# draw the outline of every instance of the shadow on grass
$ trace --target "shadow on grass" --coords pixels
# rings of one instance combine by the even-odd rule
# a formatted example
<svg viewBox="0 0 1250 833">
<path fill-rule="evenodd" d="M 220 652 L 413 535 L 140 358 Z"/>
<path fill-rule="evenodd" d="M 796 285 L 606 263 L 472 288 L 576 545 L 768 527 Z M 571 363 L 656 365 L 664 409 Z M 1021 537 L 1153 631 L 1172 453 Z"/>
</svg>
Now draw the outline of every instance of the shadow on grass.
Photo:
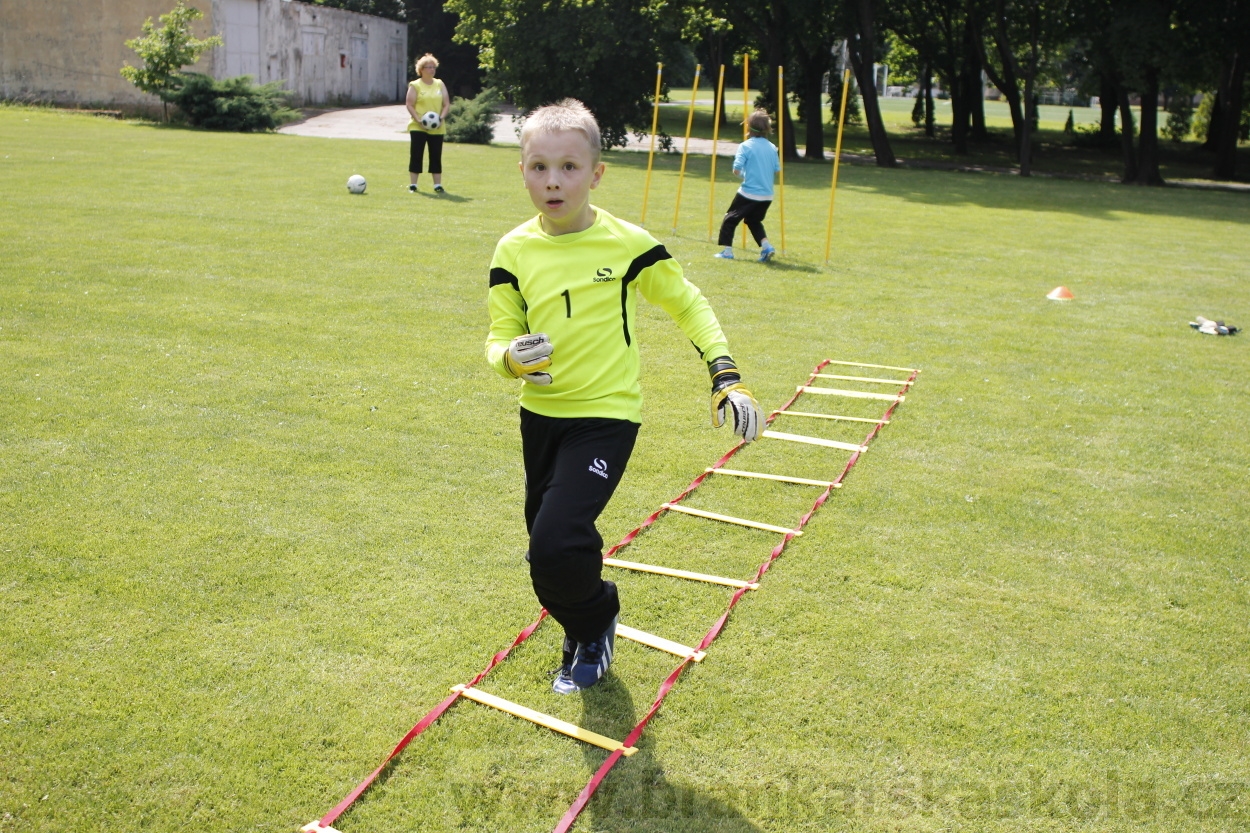
<svg viewBox="0 0 1250 833">
<path fill-rule="evenodd" d="M 762 833 L 760 829 L 727 802 L 669 780 L 662 764 L 655 755 L 653 744 L 645 731 L 637 743 L 638 752 L 628 757 L 622 757 L 604 779 L 582 815 L 591 819 L 593 829 L 605 833 Z M 610 674 L 595 687 L 581 693 L 584 710 L 581 725 L 590 730 L 611 737 L 620 735 L 622 726 L 636 726 L 638 716 L 628 689 Z M 590 772 L 597 772 L 607 755 L 597 747 L 585 745 L 584 754 Z"/>
<path fill-rule="evenodd" d="M 443 202 L 464 203 L 473 202 L 473 198 L 455 194 L 449 191 L 445 191 L 441 194 L 429 191 L 418 191 L 416 195 L 428 199 Z"/>
<path fill-rule="evenodd" d="M 818 266 L 808 263 L 801 263 L 788 260 L 779 251 L 776 257 L 763 264 L 758 262 L 758 249 L 751 248 L 745 249 L 738 248 L 735 243 L 735 257 L 731 263 L 744 263 L 755 266 L 766 272 L 792 272 L 817 273 L 822 271 Z M 679 233 L 672 237 L 696 244 L 707 244 L 707 258 L 716 263 L 713 253 L 721 249 L 720 244 L 709 242 L 706 238 Z"/>
<path fill-rule="evenodd" d="M 822 272 L 822 269 L 815 265 L 807 263 L 799 263 L 786 260 L 780 256 L 774 258 L 767 263 L 760 266 L 769 272 L 787 273 L 794 272 L 811 273 L 813 274 Z"/>
</svg>

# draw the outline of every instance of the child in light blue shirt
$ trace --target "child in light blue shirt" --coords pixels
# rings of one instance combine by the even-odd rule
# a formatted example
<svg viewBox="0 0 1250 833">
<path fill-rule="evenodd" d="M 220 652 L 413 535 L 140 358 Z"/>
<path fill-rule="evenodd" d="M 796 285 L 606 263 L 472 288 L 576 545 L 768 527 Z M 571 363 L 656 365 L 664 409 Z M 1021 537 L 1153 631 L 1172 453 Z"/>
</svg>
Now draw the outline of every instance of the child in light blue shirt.
<svg viewBox="0 0 1250 833">
<path fill-rule="evenodd" d="M 771 133 L 771 120 L 766 110 L 758 109 L 746 120 L 750 136 L 740 147 L 734 159 L 733 172 L 744 179 L 723 219 L 717 243 L 724 248 L 714 256 L 723 259 L 734 259 L 732 244 L 738 224 L 745 222 L 756 243 L 761 246 L 759 262 L 768 262 L 775 253 L 775 248 L 768 241 L 763 222 L 773 197 L 773 177 L 780 169 L 778 149 L 765 137 Z"/>
</svg>

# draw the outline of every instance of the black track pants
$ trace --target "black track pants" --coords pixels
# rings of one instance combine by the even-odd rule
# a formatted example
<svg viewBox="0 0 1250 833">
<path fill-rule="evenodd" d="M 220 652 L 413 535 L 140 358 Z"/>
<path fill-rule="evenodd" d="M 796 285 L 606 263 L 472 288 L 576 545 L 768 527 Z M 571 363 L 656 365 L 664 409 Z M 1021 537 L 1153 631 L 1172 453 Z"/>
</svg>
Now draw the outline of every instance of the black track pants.
<svg viewBox="0 0 1250 833">
<path fill-rule="evenodd" d="M 423 173 L 424 152 L 427 145 L 429 149 L 429 170 L 431 174 L 442 174 L 442 152 L 444 140 L 444 135 L 430 134 L 423 131 L 413 130 L 410 133 L 410 159 L 409 172 L 417 174 Z"/>
<path fill-rule="evenodd" d="M 530 578 L 539 601 L 573 640 L 584 643 L 596 640 L 604 631 L 620 609 L 615 583 L 601 579 L 603 541 L 594 524 L 620 481 L 634 447 L 639 425 L 625 420 L 594 418 L 550 418 L 521 409 L 520 416 L 526 483 L 525 517 L 529 536 Z"/>
<path fill-rule="evenodd" d="M 736 193 L 732 202 L 723 219 L 718 241 L 720 246 L 732 246 L 734 234 L 740 222 L 745 222 L 758 246 L 767 236 L 763 225 L 763 221 L 771 204 L 771 200 L 753 200 Z"/>
</svg>

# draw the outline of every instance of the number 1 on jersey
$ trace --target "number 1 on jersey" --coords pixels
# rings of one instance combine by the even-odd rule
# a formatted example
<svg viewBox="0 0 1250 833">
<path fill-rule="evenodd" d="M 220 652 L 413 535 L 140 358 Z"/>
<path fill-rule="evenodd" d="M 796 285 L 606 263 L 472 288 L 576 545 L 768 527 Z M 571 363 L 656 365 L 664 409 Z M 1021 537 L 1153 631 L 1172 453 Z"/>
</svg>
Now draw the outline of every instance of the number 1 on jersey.
<svg viewBox="0 0 1250 833">
<path fill-rule="evenodd" d="M 566 304 L 566 318 L 571 318 L 571 302 L 570 291 L 567 289 L 560 294 L 564 297 Z"/>
</svg>

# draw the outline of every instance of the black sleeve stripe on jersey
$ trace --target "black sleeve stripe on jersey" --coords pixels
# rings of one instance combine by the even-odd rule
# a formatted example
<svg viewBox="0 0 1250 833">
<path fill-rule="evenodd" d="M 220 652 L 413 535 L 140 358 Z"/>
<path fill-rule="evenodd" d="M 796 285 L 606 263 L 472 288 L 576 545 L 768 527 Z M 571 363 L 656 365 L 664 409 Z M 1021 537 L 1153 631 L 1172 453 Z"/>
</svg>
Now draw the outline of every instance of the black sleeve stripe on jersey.
<svg viewBox="0 0 1250 833">
<path fill-rule="evenodd" d="M 662 244 L 658 244 L 651 249 L 638 256 L 632 261 L 621 282 L 621 309 L 624 338 L 627 346 L 631 344 L 631 339 L 628 315 L 628 291 L 629 285 L 645 269 L 663 260 L 672 259 L 670 255 Z"/>
<path fill-rule="evenodd" d="M 501 284 L 510 284 L 515 290 L 519 292 L 519 285 L 517 277 L 505 269 L 498 267 L 490 268 L 489 279 L 489 287 L 492 288 Z"/>
</svg>

